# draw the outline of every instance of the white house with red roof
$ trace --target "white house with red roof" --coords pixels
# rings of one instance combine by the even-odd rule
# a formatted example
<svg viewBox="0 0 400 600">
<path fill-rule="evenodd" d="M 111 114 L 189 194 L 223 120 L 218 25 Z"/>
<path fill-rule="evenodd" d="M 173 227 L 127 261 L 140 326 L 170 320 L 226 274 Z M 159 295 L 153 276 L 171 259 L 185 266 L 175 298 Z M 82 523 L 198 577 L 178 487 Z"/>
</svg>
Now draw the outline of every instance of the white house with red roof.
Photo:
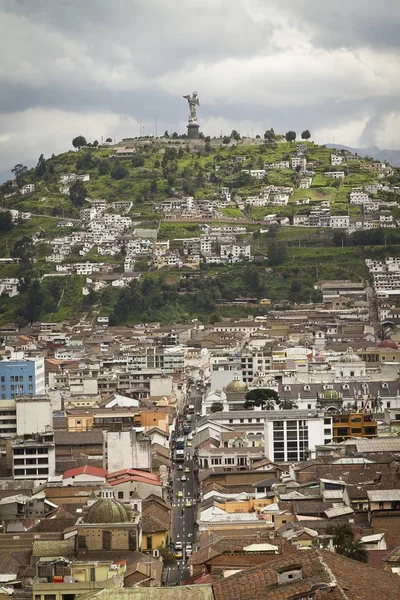
<svg viewBox="0 0 400 600">
<path fill-rule="evenodd" d="M 107 473 L 105 469 L 87 465 L 65 471 L 62 477 L 63 486 L 67 486 L 93 484 L 105 485 Z"/>
<path fill-rule="evenodd" d="M 136 496 L 137 497 L 146 498 L 148 495 L 153 494 L 159 497 L 163 498 L 163 486 L 159 475 L 145 470 L 133 469 L 127 468 L 107 474 L 107 484 L 114 488 L 114 494 L 116 499 L 127 502 Z"/>
</svg>

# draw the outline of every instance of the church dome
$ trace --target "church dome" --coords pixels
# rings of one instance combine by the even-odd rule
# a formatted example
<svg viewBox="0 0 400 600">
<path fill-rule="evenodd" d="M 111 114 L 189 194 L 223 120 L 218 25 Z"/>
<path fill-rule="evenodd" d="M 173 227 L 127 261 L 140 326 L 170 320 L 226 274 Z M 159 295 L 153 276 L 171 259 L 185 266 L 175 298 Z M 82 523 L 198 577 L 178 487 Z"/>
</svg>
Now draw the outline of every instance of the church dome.
<svg viewBox="0 0 400 600">
<path fill-rule="evenodd" d="M 346 351 L 346 352 L 342 354 L 338 362 L 341 363 L 356 363 L 363 362 L 361 358 L 354 353 L 352 348 L 350 346 Z"/>
<path fill-rule="evenodd" d="M 323 391 L 320 395 L 320 399 L 331 401 L 340 399 L 340 394 L 334 389 L 330 389 Z"/>
<path fill-rule="evenodd" d="M 112 498 L 101 498 L 90 507 L 85 519 L 85 523 L 97 523 L 101 524 L 108 523 L 119 523 L 128 522 L 130 519 L 126 507 L 120 502 Z"/>
<path fill-rule="evenodd" d="M 384 339 L 386 340 L 382 340 L 378 345 L 378 348 L 387 348 L 395 350 L 398 350 L 398 345 L 393 340 L 389 339 Z"/>
<path fill-rule="evenodd" d="M 247 390 L 247 386 L 244 382 L 237 380 L 233 380 L 226 386 L 225 390 L 226 392 L 237 393 L 246 392 Z"/>
</svg>

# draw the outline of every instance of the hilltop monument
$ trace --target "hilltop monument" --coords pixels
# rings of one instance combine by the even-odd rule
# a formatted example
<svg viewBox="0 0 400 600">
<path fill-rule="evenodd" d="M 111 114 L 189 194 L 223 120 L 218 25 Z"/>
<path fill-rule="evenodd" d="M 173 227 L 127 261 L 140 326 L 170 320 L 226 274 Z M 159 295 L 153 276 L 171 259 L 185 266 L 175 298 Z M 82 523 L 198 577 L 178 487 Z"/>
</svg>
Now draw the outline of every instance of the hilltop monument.
<svg viewBox="0 0 400 600">
<path fill-rule="evenodd" d="M 197 106 L 200 106 L 198 96 L 198 94 L 195 90 L 190 97 L 190 95 L 183 96 L 188 102 L 189 106 L 190 116 L 189 116 L 187 128 L 188 128 L 188 139 L 198 139 L 199 135 L 199 125 L 197 121 Z"/>
</svg>

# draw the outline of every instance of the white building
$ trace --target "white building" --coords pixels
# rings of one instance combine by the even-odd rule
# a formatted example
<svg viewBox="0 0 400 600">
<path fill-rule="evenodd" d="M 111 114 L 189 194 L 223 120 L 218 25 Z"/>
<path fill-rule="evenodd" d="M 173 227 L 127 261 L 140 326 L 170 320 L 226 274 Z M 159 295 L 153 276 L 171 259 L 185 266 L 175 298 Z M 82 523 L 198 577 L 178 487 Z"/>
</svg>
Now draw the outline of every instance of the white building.
<svg viewBox="0 0 400 600">
<path fill-rule="evenodd" d="M 350 192 L 350 204 L 357 205 L 361 205 L 367 203 L 370 199 L 368 194 L 367 193 L 360 189 L 355 189 Z"/>
<path fill-rule="evenodd" d="M 328 178 L 339 179 L 343 179 L 345 178 L 345 174 L 344 171 L 333 171 L 329 172 L 329 171 L 324 173 L 324 176 Z"/>
<path fill-rule="evenodd" d="M 272 462 L 295 462 L 315 457 L 315 446 L 328 444 L 332 439 L 332 417 L 315 411 L 311 412 L 307 410 L 283 410 L 281 411 L 265 411 L 270 413 L 269 418 L 264 420 L 265 428 L 265 454 Z"/>
<path fill-rule="evenodd" d="M 40 433 L 15 438 L 10 441 L 11 456 L 12 464 L 12 475 L 14 480 L 46 480 L 50 477 L 55 477 L 55 454 L 54 433 L 50 427 L 47 431 Z"/>
<path fill-rule="evenodd" d="M 291 409 L 293 410 L 237 410 L 214 413 L 202 418 L 198 423 L 197 432 L 209 426 L 223 428 L 220 430 L 244 431 L 254 439 L 264 439 L 266 456 L 273 462 L 295 462 L 315 457 L 315 450 L 316 446 L 324 445 L 332 441 L 332 417 L 315 411 L 301 410 Z"/>
<path fill-rule="evenodd" d="M 293 156 L 291 160 L 291 165 L 292 169 L 300 168 L 301 170 L 305 170 L 307 162 L 305 157 L 303 156 Z"/>
<path fill-rule="evenodd" d="M 299 183 L 299 189 L 309 189 L 311 186 L 312 182 L 312 178 L 310 177 L 305 177 L 301 179 Z"/>
<path fill-rule="evenodd" d="M 0 297 L 2 294 L 6 294 L 10 297 L 12 297 L 19 294 L 18 288 L 19 280 L 16 278 L 3 278 L 5 279 L 0 279 Z"/>
<path fill-rule="evenodd" d="M 229 259 L 234 258 L 239 258 L 243 259 L 244 258 L 251 259 L 251 248 L 250 244 L 243 245 L 234 243 L 232 244 L 221 244 L 220 253 L 221 258 Z"/>
<path fill-rule="evenodd" d="M 336 215 L 330 217 L 330 227 L 335 228 L 343 229 L 347 229 L 349 227 L 350 223 L 350 217 L 347 215 L 343 216 L 343 215 L 336 216 Z"/>
<path fill-rule="evenodd" d="M 264 165 L 264 169 L 279 169 L 284 168 L 288 169 L 290 168 L 290 164 L 289 161 L 279 161 L 281 162 L 271 163 L 265 163 Z"/>
<path fill-rule="evenodd" d="M 24 185 L 23 185 L 20 191 L 22 195 L 24 195 L 32 193 L 35 191 L 35 185 L 33 184 L 26 184 Z"/>
<path fill-rule="evenodd" d="M 331 156 L 331 165 L 333 166 L 337 166 L 341 165 L 345 163 L 344 157 L 343 156 L 332 153 Z"/>
</svg>

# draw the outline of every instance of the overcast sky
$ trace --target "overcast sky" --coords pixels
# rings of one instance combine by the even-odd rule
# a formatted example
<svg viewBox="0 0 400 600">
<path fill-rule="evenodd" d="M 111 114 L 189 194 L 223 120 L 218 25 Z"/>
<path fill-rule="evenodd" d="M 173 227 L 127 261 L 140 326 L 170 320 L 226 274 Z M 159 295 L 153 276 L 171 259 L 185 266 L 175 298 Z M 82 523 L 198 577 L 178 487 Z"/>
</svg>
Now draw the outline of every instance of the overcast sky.
<svg viewBox="0 0 400 600">
<path fill-rule="evenodd" d="M 238 129 L 242 135 L 261 133 L 272 126 L 279 131 L 310 129 L 316 142 L 333 142 L 356 146 L 377 145 L 382 148 L 399 149 L 400 71 L 400 0 L 292 0 L 285 2 L 281 0 L 0 0 L 0 171 L 18 162 L 36 159 L 42 151 L 46 156 L 69 149 L 72 137 L 82 133 L 88 140 L 137 136 L 142 122 L 145 134 L 154 133 L 156 117 L 159 134 L 165 130 L 184 132 L 188 115 L 187 104 L 181 96 L 198 90 L 201 105 L 198 114 L 201 130 L 207 135 L 217 135 Z"/>
</svg>

